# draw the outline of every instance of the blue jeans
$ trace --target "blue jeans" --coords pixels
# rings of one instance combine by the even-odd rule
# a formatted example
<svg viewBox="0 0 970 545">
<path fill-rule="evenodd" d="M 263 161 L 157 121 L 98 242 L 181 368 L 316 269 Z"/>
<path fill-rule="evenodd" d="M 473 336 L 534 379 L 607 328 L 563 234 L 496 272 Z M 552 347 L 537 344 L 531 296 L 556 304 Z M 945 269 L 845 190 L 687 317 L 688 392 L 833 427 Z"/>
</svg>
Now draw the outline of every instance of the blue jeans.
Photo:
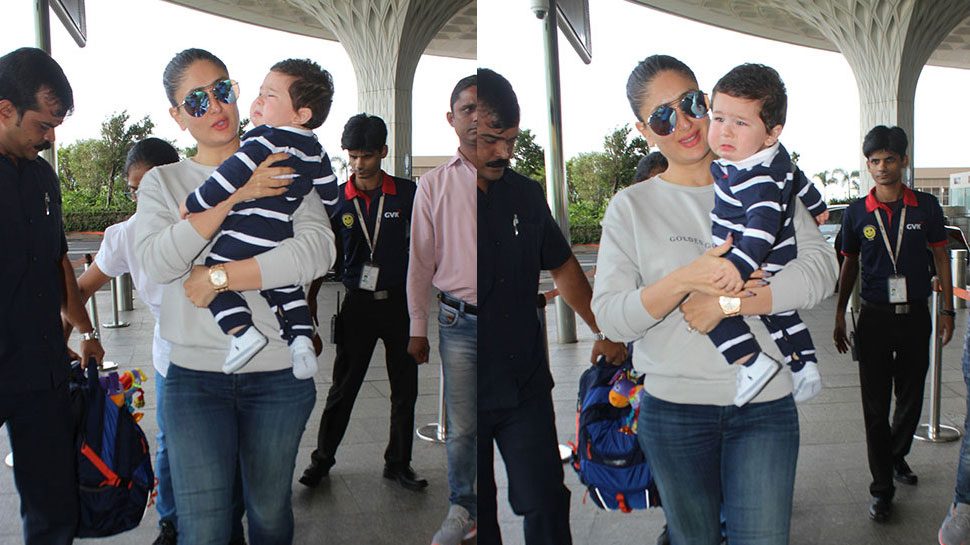
<svg viewBox="0 0 970 545">
<path fill-rule="evenodd" d="M 225 375 L 219 372 L 203 372 L 186 369 L 172 364 L 166 377 L 164 415 L 178 518 L 179 542 L 225 545 L 230 539 L 233 520 L 233 499 L 237 470 L 241 472 L 250 543 L 254 545 L 292 543 L 294 526 L 291 500 L 291 489 L 297 449 L 315 400 L 315 388 L 313 380 L 297 380 L 290 369 L 268 372 Z"/>
<path fill-rule="evenodd" d="M 477 518 L 477 498 L 475 490 L 477 463 L 477 317 L 440 302 L 438 315 L 439 335 L 439 348 L 444 376 L 445 398 L 447 414 L 447 427 L 446 446 L 449 468 L 449 502 L 453 505 L 459 505 L 468 510 L 472 518 Z"/>
<path fill-rule="evenodd" d="M 158 425 L 156 458 L 155 463 L 155 474 L 158 482 L 157 487 L 157 495 L 155 503 L 160 522 L 169 520 L 177 529 L 177 522 L 174 493 L 173 489 L 166 442 L 164 417 L 165 403 L 165 377 L 156 370 L 155 377 L 155 390 L 157 402 L 156 419 Z"/>
<path fill-rule="evenodd" d="M 970 439 L 965 431 L 970 429 L 970 410 L 968 411 L 964 427 L 964 435 L 961 444 L 955 491 L 955 497 L 954 502 L 959 503 L 970 504 Z M 970 409 L 970 326 L 969 326 L 964 338 L 964 351 L 962 361 L 962 367 L 965 383 L 968 389 L 967 403 L 968 409 Z"/>
<path fill-rule="evenodd" d="M 788 543 L 795 472 L 799 442 L 799 429 L 795 405 L 791 396 L 767 403 L 748 403 L 745 407 L 679 404 L 663 401 L 644 393 L 639 415 L 638 428 L 639 442 L 656 477 L 672 543 L 680 545 L 718 545 L 721 541 L 720 516 L 722 499 L 728 539 L 731 545 L 776 545 Z"/>
<path fill-rule="evenodd" d="M 178 519 L 176 510 L 174 493 L 166 443 L 164 418 L 165 398 L 165 377 L 156 370 L 155 377 L 155 390 L 157 402 L 156 419 L 159 430 L 157 434 L 157 447 L 155 465 L 155 474 L 157 481 L 155 506 L 159 517 L 159 522 L 168 521 L 178 530 Z M 244 534 L 242 523 L 245 508 L 242 496 L 242 489 L 241 476 L 237 470 L 234 486 L 233 499 L 233 511 L 231 541 L 238 541 L 244 539 Z"/>
</svg>

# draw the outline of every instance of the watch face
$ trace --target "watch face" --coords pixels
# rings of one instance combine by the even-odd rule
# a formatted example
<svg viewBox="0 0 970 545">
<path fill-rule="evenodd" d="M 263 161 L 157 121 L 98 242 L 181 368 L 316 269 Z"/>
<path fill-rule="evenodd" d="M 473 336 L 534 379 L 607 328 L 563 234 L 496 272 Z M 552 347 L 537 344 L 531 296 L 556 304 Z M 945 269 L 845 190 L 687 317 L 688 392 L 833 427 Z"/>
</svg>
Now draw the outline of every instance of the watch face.
<svg viewBox="0 0 970 545">
<path fill-rule="evenodd" d="M 210 271 L 210 279 L 215 286 L 224 286 L 227 282 L 227 276 L 224 270 L 220 269 L 214 269 Z"/>
<path fill-rule="evenodd" d="M 726 314 L 732 314 L 738 312 L 740 309 L 740 298 L 734 297 L 720 297 L 719 302 L 723 312 Z"/>
</svg>

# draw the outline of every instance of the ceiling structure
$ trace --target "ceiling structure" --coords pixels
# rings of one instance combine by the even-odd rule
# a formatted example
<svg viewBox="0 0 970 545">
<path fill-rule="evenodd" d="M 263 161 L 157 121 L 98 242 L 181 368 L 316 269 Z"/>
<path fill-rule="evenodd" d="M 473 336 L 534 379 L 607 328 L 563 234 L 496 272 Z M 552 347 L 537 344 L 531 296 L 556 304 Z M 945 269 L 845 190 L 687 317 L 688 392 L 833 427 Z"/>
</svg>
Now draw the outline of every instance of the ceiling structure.
<svg viewBox="0 0 970 545">
<path fill-rule="evenodd" d="M 169 2 L 223 17 L 264 27 L 332 41 L 339 41 L 331 30 L 323 26 L 316 17 L 286 0 L 167 0 Z M 424 52 L 429 55 L 466 59 L 475 59 L 477 51 L 477 1 L 472 1 L 469 5 L 462 9 L 438 32 Z"/>
<path fill-rule="evenodd" d="M 789 12 L 785 7 L 797 2 L 790 0 L 627 0 L 632 2 L 707 24 L 756 36 L 829 51 L 838 52 L 838 47 L 822 35 L 816 27 Z M 970 69 L 970 18 L 966 18 L 954 28 L 931 55 L 928 65 Z M 837 8 L 842 4 L 845 10 L 860 2 L 828 0 Z"/>
</svg>

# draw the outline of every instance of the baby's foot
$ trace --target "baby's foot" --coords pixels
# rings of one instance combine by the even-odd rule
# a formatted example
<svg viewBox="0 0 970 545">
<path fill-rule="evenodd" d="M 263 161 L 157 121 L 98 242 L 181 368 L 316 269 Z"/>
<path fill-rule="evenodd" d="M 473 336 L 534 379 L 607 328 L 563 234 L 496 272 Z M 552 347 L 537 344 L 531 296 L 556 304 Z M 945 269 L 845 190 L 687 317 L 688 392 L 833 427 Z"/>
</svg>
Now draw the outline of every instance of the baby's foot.
<svg viewBox="0 0 970 545">
<path fill-rule="evenodd" d="M 816 362 L 812 361 L 807 361 L 799 371 L 792 371 L 793 385 L 793 396 L 796 403 L 808 401 L 818 395 L 822 389 L 822 385 Z"/>
<path fill-rule="evenodd" d="M 253 326 L 249 326 L 240 334 L 231 336 L 228 351 L 225 362 L 222 366 L 222 371 L 226 374 L 231 374 L 237 371 L 247 364 L 268 342 L 266 337 Z"/>
<path fill-rule="evenodd" d="M 304 336 L 298 336 L 293 339 L 290 345 L 292 368 L 293 373 L 296 378 L 302 380 L 312 378 L 318 370 L 316 356 L 311 338 Z"/>
<path fill-rule="evenodd" d="M 740 407 L 752 400 L 767 384 L 775 375 L 781 367 L 779 363 L 761 351 L 749 364 L 739 365 L 737 381 L 737 393 L 734 399 L 734 405 Z"/>
</svg>

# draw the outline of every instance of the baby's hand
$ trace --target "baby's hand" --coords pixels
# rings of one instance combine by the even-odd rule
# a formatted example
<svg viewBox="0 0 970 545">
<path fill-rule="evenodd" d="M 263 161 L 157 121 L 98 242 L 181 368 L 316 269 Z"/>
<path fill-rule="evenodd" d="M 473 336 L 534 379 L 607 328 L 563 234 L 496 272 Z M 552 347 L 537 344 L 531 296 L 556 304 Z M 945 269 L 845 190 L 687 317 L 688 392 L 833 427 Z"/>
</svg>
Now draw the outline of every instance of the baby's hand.
<svg viewBox="0 0 970 545">
<path fill-rule="evenodd" d="M 180 204 L 179 210 L 180 218 L 183 219 L 187 218 L 189 214 L 189 212 L 185 203 L 184 202 Z"/>
<path fill-rule="evenodd" d="M 826 210 L 813 218 L 818 226 L 824 225 L 827 221 L 829 217 L 829 211 Z"/>
<path fill-rule="evenodd" d="M 732 262 L 724 258 L 723 261 L 715 271 L 712 277 L 712 282 L 716 288 L 731 293 L 737 293 L 741 291 L 744 285 L 739 272 Z"/>
</svg>

